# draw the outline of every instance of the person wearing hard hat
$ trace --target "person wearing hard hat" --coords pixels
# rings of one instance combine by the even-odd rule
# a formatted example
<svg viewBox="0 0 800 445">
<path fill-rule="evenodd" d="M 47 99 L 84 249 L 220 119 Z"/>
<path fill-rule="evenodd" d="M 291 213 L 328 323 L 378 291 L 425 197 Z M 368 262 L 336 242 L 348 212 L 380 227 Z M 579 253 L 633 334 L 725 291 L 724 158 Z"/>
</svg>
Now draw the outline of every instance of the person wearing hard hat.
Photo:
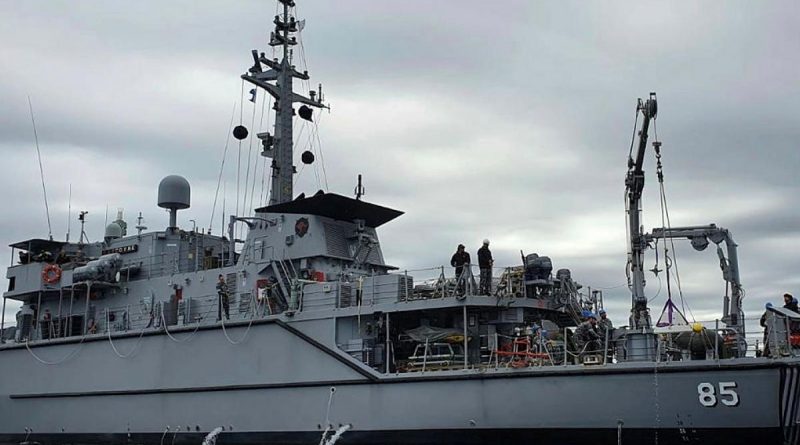
<svg viewBox="0 0 800 445">
<path fill-rule="evenodd" d="M 483 246 L 478 251 L 478 260 L 480 272 L 480 281 L 479 286 L 481 295 L 491 295 L 492 277 L 492 272 L 493 260 L 491 252 L 489 249 L 489 239 L 483 239 Z"/>
</svg>

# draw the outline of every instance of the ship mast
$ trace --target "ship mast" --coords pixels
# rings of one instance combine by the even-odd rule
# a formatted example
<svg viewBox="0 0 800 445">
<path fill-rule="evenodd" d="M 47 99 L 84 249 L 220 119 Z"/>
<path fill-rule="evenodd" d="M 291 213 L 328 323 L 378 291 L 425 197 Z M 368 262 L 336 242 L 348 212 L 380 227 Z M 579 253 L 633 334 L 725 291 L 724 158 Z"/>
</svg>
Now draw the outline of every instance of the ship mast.
<svg viewBox="0 0 800 445">
<path fill-rule="evenodd" d="M 241 78 L 265 90 L 275 99 L 274 109 L 275 113 L 274 136 L 267 132 L 258 134 L 263 146 L 262 156 L 272 158 L 271 171 L 271 190 L 269 204 L 272 205 L 293 200 L 293 178 L 295 171 L 293 160 L 293 123 L 294 111 L 293 104 L 297 102 L 317 108 L 327 108 L 323 103 L 321 85 L 319 92 L 311 91 L 309 98 L 293 92 L 293 79 L 309 80 L 308 71 L 298 72 L 292 64 L 292 47 L 298 43 L 294 35 L 298 30 L 298 20 L 290 13 L 295 4 L 295 0 L 277 0 L 283 7 L 283 14 L 274 17 L 275 28 L 270 37 L 269 46 L 282 48 L 282 58 L 268 59 L 263 51 L 259 54 L 257 50 L 252 50 L 254 64 Z M 265 71 L 262 64 L 269 68 Z"/>
</svg>

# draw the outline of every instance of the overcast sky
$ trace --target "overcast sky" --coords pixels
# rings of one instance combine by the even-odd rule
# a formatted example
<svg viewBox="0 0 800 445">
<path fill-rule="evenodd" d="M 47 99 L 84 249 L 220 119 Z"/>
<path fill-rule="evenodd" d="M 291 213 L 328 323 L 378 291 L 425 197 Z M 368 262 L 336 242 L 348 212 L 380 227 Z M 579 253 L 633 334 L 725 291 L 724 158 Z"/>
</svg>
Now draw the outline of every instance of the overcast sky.
<svg viewBox="0 0 800 445">
<path fill-rule="evenodd" d="M 312 88 L 321 81 L 332 112 L 314 116 L 319 123 L 316 164 L 301 169 L 295 193 L 324 189 L 351 196 L 357 174 L 363 173 L 367 200 L 407 212 L 380 230 L 385 259 L 404 270 L 446 264 L 459 242 L 474 254 L 483 238 L 489 238 L 498 266 L 518 263 L 520 250 L 550 256 L 556 268 L 570 268 L 578 282 L 605 290 L 606 305 L 618 325 L 626 324 L 631 299 L 625 284 L 624 178 L 637 98 L 656 90 L 659 98 L 658 139 L 663 142 L 665 183 L 673 226 L 715 223 L 731 230 L 739 246 L 747 316 L 759 317 L 766 301 L 778 302 L 785 291 L 800 294 L 798 142 L 800 138 L 800 5 L 794 1 L 660 2 L 298 0 L 297 15 L 308 22 L 294 56 L 297 66 L 310 71 Z M 178 213 L 181 226 L 209 226 L 225 141 L 230 141 L 223 176 L 227 214 L 236 206 L 238 145 L 228 135 L 232 115 L 253 130 L 253 105 L 245 100 L 241 111 L 241 75 L 252 63 L 250 49 L 271 52 L 266 44 L 276 6 L 270 1 L 0 1 L 0 203 L 0 245 L 48 234 L 27 95 L 33 102 L 55 239 L 63 239 L 67 231 L 68 189 L 72 187 L 72 240 L 78 239 L 77 211 L 88 210 L 87 234 L 93 241 L 102 237 L 107 206 L 110 221 L 120 206 L 131 228 L 139 211 L 151 229 L 163 229 L 169 216 L 156 206 L 157 183 L 165 174 L 182 174 L 192 185 L 192 208 Z M 680 243 L 677 254 L 685 301 L 697 319 L 719 318 L 725 288 L 713 248 L 699 253 Z M 244 185 L 250 140 L 242 144 L 240 201 L 261 201 L 262 158 L 252 156 L 248 187 Z M 648 149 L 644 227 L 661 226 L 653 152 Z M 648 273 L 646 290 L 656 319 L 666 298 L 666 283 Z M 296 159 L 309 142 L 313 127 L 298 125 Z M 255 106 L 255 129 L 268 130 L 268 115 L 261 121 L 261 96 Z M 220 232 L 221 196 L 213 225 Z M 7 265 L 11 250 L 2 246 L 0 254 Z M 6 321 L 18 308 L 9 302 Z M 650 251 L 647 269 L 656 262 Z"/>
</svg>

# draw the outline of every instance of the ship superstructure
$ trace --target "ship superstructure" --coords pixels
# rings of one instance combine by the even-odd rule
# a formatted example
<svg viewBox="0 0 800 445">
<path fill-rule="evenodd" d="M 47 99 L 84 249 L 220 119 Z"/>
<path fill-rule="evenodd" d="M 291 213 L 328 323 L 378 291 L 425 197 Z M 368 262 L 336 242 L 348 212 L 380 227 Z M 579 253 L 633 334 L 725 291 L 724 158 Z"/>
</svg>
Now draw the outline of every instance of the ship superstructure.
<svg viewBox="0 0 800 445">
<path fill-rule="evenodd" d="M 282 51 L 279 59 L 252 50 L 253 64 L 241 77 L 274 98 L 274 131 L 252 135 L 242 125 L 233 130 L 236 138 L 258 137 L 263 155 L 271 160 L 269 204 L 245 215 L 230 215 L 226 237 L 180 228 L 178 212 L 192 204 L 188 180 L 170 175 L 159 183 L 157 205 L 170 211 L 169 227 L 148 233 L 140 222 L 134 235 L 121 215 L 107 227 L 102 242 L 32 239 L 12 244 L 16 261 L 8 270 L 9 286 L 3 297 L 23 302 L 13 329 L 5 329 L 0 354 L 0 443 L 199 443 L 211 431 L 220 443 L 316 443 L 337 431 L 347 443 L 559 443 L 712 443 L 798 443 L 797 407 L 800 384 L 791 327 L 800 315 L 777 307 L 767 312 L 769 353 L 753 358 L 745 337 L 735 244 L 729 232 L 714 225 L 641 231 L 639 208 L 644 178 L 641 162 L 647 147 L 647 122 L 655 117 L 655 95 L 638 106 L 645 119 L 636 156 L 632 157 L 626 182 L 628 187 L 633 307 L 630 326 L 608 331 L 590 343 L 581 341 L 577 327 L 603 308 L 602 293 L 582 287 L 567 268 L 554 268 L 551 258 L 533 253 L 522 256 L 522 264 L 497 269 L 490 295 L 479 295 L 470 264 L 457 277 L 441 266 L 428 281 L 386 263 L 377 230 L 403 213 L 356 198 L 321 191 L 295 196 L 294 115 L 304 118 L 325 105 L 321 87 L 306 97 L 293 91 L 293 79 L 309 80 L 291 62 L 300 21 L 293 14 L 294 0 L 278 0 L 282 13 L 275 17 L 269 45 Z M 643 255 L 657 239 L 688 238 L 697 249 L 725 243 L 727 256 L 721 255 L 725 280 L 733 287 L 720 325 L 708 326 L 674 323 L 652 323 L 644 290 Z M 236 226 L 248 227 L 243 241 L 236 240 Z"/>
</svg>

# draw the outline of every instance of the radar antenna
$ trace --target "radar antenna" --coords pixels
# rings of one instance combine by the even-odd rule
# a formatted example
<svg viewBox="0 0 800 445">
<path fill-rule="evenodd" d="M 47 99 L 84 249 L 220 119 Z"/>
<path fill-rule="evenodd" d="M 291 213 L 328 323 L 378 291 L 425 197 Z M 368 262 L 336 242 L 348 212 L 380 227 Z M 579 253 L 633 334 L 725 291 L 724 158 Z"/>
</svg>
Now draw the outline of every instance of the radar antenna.
<svg viewBox="0 0 800 445">
<path fill-rule="evenodd" d="M 89 240 L 87 235 L 85 231 L 86 216 L 88 213 L 88 211 L 79 211 L 79 220 L 81 224 L 81 231 L 78 245 L 88 244 Z"/>
<path fill-rule="evenodd" d="M 147 227 L 143 225 L 144 218 L 143 217 L 141 212 L 139 212 L 137 219 L 137 226 L 135 227 L 137 230 L 137 236 L 141 236 L 142 231 L 146 230 L 148 228 Z"/>
<path fill-rule="evenodd" d="M 354 191 L 354 192 L 356 196 L 356 200 L 360 200 L 361 198 L 365 193 L 365 189 L 362 184 L 362 176 L 360 173 L 358 176 L 358 180 L 357 185 Z"/>
<path fill-rule="evenodd" d="M 262 142 L 262 156 L 272 158 L 271 171 L 272 179 L 269 206 L 293 200 L 293 177 L 295 173 L 293 162 L 293 123 L 294 111 L 293 104 L 297 102 L 304 104 L 301 108 L 301 117 L 310 121 L 311 111 L 307 106 L 318 108 L 329 108 L 323 102 L 321 86 L 319 92 L 312 91 L 309 98 L 293 92 L 293 79 L 309 80 L 308 71 L 298 72 L 292 64 L 290 47 L 299 43 L 294 35 L 302 26 L 290 12 L 295 5 L 295 0 L 277 0 L 283 7 L 283 13 L 275 17 L 273 21 L 275 28 L 270 37 L 269 46 L 282 48 L 282 59 L 268 59 L 263 51 L 251 50 L 254 64 L 241 78 L 267 91 L 275 100 L 275 113 L 274 136 L 267 132 L 256 135 Z M 262 69 L 265 64 L 268 70 Z"/>
</svg>

